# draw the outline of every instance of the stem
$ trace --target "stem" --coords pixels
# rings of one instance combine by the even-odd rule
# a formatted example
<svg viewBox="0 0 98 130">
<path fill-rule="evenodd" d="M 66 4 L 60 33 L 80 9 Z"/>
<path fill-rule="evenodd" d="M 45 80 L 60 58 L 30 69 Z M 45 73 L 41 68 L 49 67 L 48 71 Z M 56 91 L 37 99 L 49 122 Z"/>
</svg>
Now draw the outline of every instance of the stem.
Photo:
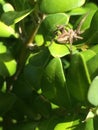
<svg viewBox="0 0 98 130">
<path fill-rule="evenodd" d="M 28 46 L 29 48 L 30 44 L 33 44 L 34 40 L 34 38 L 38 30 L 43 19 L 43 17 L 42 17 L 39 22 L 38 22 L 31 35 L 29 39 L 24 45 L 21 52 L 18 62 L 17 69 L 14 79 L 16 80 L 21 72 L 22 72 L 23 69 L 27 59 L 30 53 L 28 50 Z"/>
</svg>

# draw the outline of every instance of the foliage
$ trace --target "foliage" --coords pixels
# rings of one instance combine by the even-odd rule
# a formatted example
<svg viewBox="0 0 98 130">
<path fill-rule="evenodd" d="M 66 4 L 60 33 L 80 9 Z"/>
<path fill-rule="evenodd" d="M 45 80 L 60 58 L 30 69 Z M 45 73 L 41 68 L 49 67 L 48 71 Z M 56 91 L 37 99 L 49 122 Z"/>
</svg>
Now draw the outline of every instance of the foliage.
<svg viewBox="0 0 98 130">
<path fill-rule="evenodd" d="M 97 1 L 93 0 L 48 0 L 0 0 L 0 124 L 0 130 L 66 130 L 97 130 L 98 116 L 98 97 L 97 93 L 98 89 L 98 61 L 97 63 L 98 55 L 98 12 Z"/>
</svg>

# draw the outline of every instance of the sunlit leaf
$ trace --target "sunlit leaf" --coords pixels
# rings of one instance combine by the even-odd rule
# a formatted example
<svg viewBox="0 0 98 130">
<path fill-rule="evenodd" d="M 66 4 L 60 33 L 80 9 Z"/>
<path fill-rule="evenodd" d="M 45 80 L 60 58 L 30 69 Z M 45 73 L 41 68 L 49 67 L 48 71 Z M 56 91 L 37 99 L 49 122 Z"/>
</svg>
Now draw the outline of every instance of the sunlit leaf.
<svg viewBox="0 0 98 130">
<path fill-rule="evenodd" d="M 7 49 L 5 45 L 4 46 L 2 42 L 0 42 L 0 54 L 8 52 L 7 51 Z"/>
<path fill-rule="evenodd" d="M 93 118 L 89 119 L 84 123 L 86 123 L 85 126 L 85 130 L 96 130 L 94 128 L 93 119 L 91 119 Z"/>
<path fill-rule="evenodd" d="M 1 19 L 5 24 L 10 25 L 18 23 L 20 21 L 30 14 L 32 11 L 33 10 L 24 10 L 26 11 L 15 12 L 17 11 L 12 11 L 6 12 L 3 14 L 2 15 Z"/>
<path fill-rule="evenodd" d="M 98 34 L 98 29 L 97 31 L 98 25 L 98 10 L 97 10 L 92 19 L 90 28 L 89 29 L 88 38 L 87 42 L 93 44 L 91 43 L 96 44 L 94 43 L 98 42 L 98 36 L 97 38 Z M 91 34 L 91 32 L 92 32 L 92 33 Z"/>
<path fill-rule="evenodd" d="M 73 121 L 61 123 L 58 123 L 54 129 L 55 130 L 68 130 L 66 129 L 72 130 L 79 124 L 79 120 L 75 120 Z"/>
<path fill-rule="evenodd" d="M 10 26 L 8 26 L 4 23 L 0 21 L 0 37 L 6 37 L 15 36 L 17 39 L 18 35 L 19 34 L 15 33 L 15 30 Z"/>
<path fill-rule="evenodd" d="M 93 80 L 89 88 L 88 93 L 88 98 L 89 102 L 95 106 L 98 106 L 98 92 L 97 94 L 98 90 L 98 76 L 96 76 Z"/>
<path fill-rule="evenodd" d="M 9 62 L 4 62 L 5 67 L 6 67 L 9 74 L 11 77 L 16 71 L 16 66 L 17 64 L 14 58 L 13 60 L 7 61 Z"/>
<path fill-rule="evenodd" d="M 0 71 L 0 75 L 2 75 L 4 77 L 8 76 L 12 76 L 16 71 L 16 68 L 17 64 L 15 60 L 12 56 L 11 54 L 7 49 L 5 45 L 4 46 L 2 42 L 0 45 L 0 69 L 1 67 Z"/>
<path fill-rule="evenodd" d="M 72 0 L 68 0 L 70 1 L 65 0 L 61 1 L 62 0 L 55 0 L 57 1 L 53 0 L 49 1 L 51 0 L 41 0 L 39 3 L 40 10 L 45 13 L 55 13 L 68 11 L 81 6 L 85 3 L 85 0 L 80 0 L 82 1 L 78 0 L 73 0 L 75 1 Z"/>
<path fill-rule="evenodd" d="M 9 3 L 5 3 L 3 6 L 3 8 L 4 12 L 13 11 L 14 11 L 14 10 L 13 6 Z"/>
<path fill-rule="evenodd" d="M 66 45 L 62 44 L 59 44 L 54 42 L 50 43 L 49 41 L 50 46 L 49 44 L 49 50 L 52 56 L 55 57 L 62 57 L 66 55 L 70 54 L 70 51 L 67 45 L 65 44 Z"/>
</svg>

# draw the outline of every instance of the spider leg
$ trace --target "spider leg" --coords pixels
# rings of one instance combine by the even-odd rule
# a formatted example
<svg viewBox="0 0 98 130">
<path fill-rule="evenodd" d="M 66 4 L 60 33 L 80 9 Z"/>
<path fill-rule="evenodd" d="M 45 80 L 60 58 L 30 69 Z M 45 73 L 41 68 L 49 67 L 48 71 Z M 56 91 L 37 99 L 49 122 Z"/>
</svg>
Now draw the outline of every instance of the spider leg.
<svg viewBox="0 0 98 130">
<path fill-rule="evenodd" d="M 72 47 L 73 41 L 73 37 L 69 37 L 69 42 L 70 46 L 69 51 L 70 49 L 70 53 L 72 56 Z"/>
<path fill-rule="evenodd" d="M 83 38 L 83 37 L 76 35 L 78 36 L 73 37 L 77 40 L 78 39 L 82 40 Z"/>
<path fill-rule="evenodd" d="M 77 34 L 81 34 L 85 31 L 80 31 L 82 26 L 88 15 L 88 13 L 86 13 L 83 17 L 78 26 L 76 30 Z"/>
</svg>

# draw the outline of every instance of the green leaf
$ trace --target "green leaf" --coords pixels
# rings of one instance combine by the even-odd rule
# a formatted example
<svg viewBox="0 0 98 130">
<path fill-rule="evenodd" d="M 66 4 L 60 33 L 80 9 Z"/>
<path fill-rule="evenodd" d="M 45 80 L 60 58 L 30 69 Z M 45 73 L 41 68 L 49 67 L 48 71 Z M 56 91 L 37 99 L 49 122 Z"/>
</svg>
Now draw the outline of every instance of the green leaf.
<svg viewBox="0 0 98 130">
<path fill-rule="evenodd" d="M 57 25 L 64 25 L 68 24 L 69 18 L 69 16 L 64 13 L 55 13 L 57 14 L 53 14 L 47 15 L 43 22 L 43 25 L 46 30 L 46 32 L 51 33 L 52 33 L 57 29 Z"/>
<path fill-rule="evenodd" d="M 14 11 L 14 10 L 13 6 L 9 3 L 5 3 L 3 6 L 3 8 L 4 12 L 13 11 Z"/>
<path fill-rule="evenodd" d="M 96 46 L 92 48 L 82 52 L 81 53 L 83 56 L 86 62 L 86 63 L 89 73 L 91 80 L 98 74 L 98 64 L 97 60 L 98 58 L 98 54 L 96 54 L 97 48 L 96 47 L 98 46 Z"/>
<path fill-rule="evenodd" d="M 88 98 L 89 102 L 95 106 L 98 106 L 98 92 L 97 94 L 98 90 L 98 76 L 96 76 L 93 80 L 89 88 L 88 93 Z"/>
<path fill-rule="evenodd" d="M 36 111 L 40 114 L 42 114 L 40 115 L 46 118 L 48 118 L 50 115 L 51 110 L 51 106 L 49 102 L 44 96 L 37 94 L 35 98 L 33 99 L 35 100 L 31 99 L 33 100 L 32 105 L 32 110 L 34 107 Z"/>
<path fill-rule="evenodd" d="M 89 49 L 93 50 L 97 55 L 98 53 L 98 45 L 95 45 Z"/>
<path fill-rule="evenodd" d="M 87 98 L 86 98 L 89 85 L 91 82 L 90 77 L 88 72 L 88 68 L 87 67 L 86 62 L 82 54 L 78 53 L 77 53 L 71 57 L 71 59 L 70 66 L 68 70 L 67 81 L 68 88 L 70 91 L 70 92 L 75 99 L 77 99 L 77 100 L 85 103 L 87 100 Z"/>
<path fill-rule="evenodd" d="M 3 42 L 0 42 L 0 54 L 5 53 L 6 53 L 7 49 L 5 45 L 3 45 Z"/>
<path fill-rule="evenodd" d="M 7 50 L 6 46 L 1 43 L 0 46 L 0 69 L 1 67 L 0 71 L 0 75 L 2 75 L 4 77 L 8 76 L 12 76 L 16 71 L 16 68 L 17 64 L 15 60 L 12 56 L 10 52 Z"/>
<path fill-rule="evenodd" d="M 8 93 L 4 93 L 0 92 L 0 115 L 1 115 L 10 110 L 14 104 L 16 100 L 16 96 L 14 94 Z"/>
<path fill-rule="evenodd" d="M 15 1 L 17 0 L 13 1 L 10 2 L 14 4 L 12 5 L 14 5 L 16 10 L 20 11 L 25 10 L 34 6 L 33 5 L 32 3 L 31 6 L 28 0 L 21 0 L 23 1 L 19 0 Z M 33 0 L 33 4 L 35 2 L 37 2 Z"/>
<path fill-rule="evenodd" d="M 87 62 L 87 64 L 89 72 L 91 79 L 92 79 L 96 76 L 98 75 L 98 64 L 97 60 L 98 58 L 98 54 L 96 55 Z"/>
<path fill-rule="evenodd" d="M 65 45 L 63 44 L 59 44 L 54 42 L 50 43 L 51 42 L 47 43 L 50 44 L 49 49 L 50 52 L 53 57 L 62 57 L 66 55 L 70 54 L 70 52 L 68 47 L 65 43 Z"/>
<path fill-rule="evenodd" d="M 42 34 L 37 34 L 35 37 L 35 41 L 37 45 L 38 46 L 42 46 L 44 43 L 44 38 Z"/>
<path fill-rule="evenodd" d="M 18 99 L 15 103 L 13 108 L 14 114 L 12 113 L 12 117 L 14 115 L 16 119 L 17 116 L 18 116 L 22 117 L 24 120 L 25 115 L 27 119 L 30 119 L 33 120 L 31 119 L 36 120 L 40 119 L 40 117 L 39 113 L 35 113 L 37 112 L 33 110 L 35 109 L 31 108 L 31 106 L 23 100 L 19 98 Z M 26 99 L 25 98 L 25 100 L 26 100 Z M 11 113 L 10 112 L 10 114 L 11 114 Z M 16 114 L 16 115 L 15 116 L 15 114 Z M 20 114 L 21 115 L 19 115 L 19 114 Z M 17 115 L 17 114 L 18 114 L 18 115 Z"/>
<path fill-rule="evenodd" d="M 65 130 L 70 129 L 71 130 L 75 128 L 79 123 L 79 120 L 73 120 L 73 121 L 61 123 L 58 123 L 54 129 L 55 130 Z"/>
<path fill-rule="evenodd" d="M 81 15 L 86 13 L 87 11 L 87 9 L 82 7 L 77 7 L 79 8 L 76 8 L 70 11 L 68 14 L 72 16 L 73 15 Z"/>
<path fill-rule="evenodd" d="M 0 69 L 1 67 L 0 71 L 0 75 L 5 77 L 10 76 L 12 76 L 16 71 L 16 61 L 14 59 L 10 61 L 5 62 L 0 59 Z"/>
<path fill-rule="evenodd" d="M 33 118 L 33 115 L 35 119 L 37 116 L 37 114 L 47 118 L 49 116 L 51 108 L 50 103 L 41 95 L 40 95 L 34 90 L 33 85 L 34 84 L 29 83 L 29 77 L 27 78 L 26 76 L 26 79 L 23 73 L 19 78 L 14 84 L 13 90 L 13 94 L 14 92 L 16 96 L 23 100 L 21 102 L 20 100 L 18 105 L 18 103 L 17 101 L 18 106 L 16 107 L 21 110 L 20 111 L 23 109 L 19 108 L 19 105 L 20 103 L 20 108 L 22 103 L 24 107 L 24 111 L 21 113 L 26 114 L 31 118 Z M 39 87 L 38 85 L 37 87 Z M 31 112 L 31 116 L 30 114 Z"/>
<path fill-rule="evenodd" d="M 37 125 L 37 123 L 33 122 L 29 122 L 27 123 L 23 123 L 16 125 L 15 125 L 9 130 L 35 130 L 35 128 Z"/>
<path fill-rule="evenodd" d="M 38 125 L 35 130 L 54 130 L 55 125 L 59 122 L 63 120 L 61 118 L 54 115 L 51 115 L 51 117 L 47 119 L 41 120 L 39 124 Z"/>
<path fill-rule="evenodd" d="M 80 15 L 84 14 L 88 12 L 91 13 L 89 12 L 94 11 L 94 13 L 97 9 L 97 5 L 91 2 L 87 3 L 84 5 L 84 6 L 76 8 L 72 10 L 67 14 L 72 15 Z M 90 17 L 90 16 L 89 15 L 89 17 Z M 92 16 L 91 15 L 91 17 L 92 17 Z"/>
<path fill-rule="evenodd" d="M 97 116 L 93 119 L 94 121 L 93 120 L 94 123 L 94 130 L 97 130 L 98 128 L 98 116 Z"/>
<path fill-rule="evenodd" d="M 40 89 L 41 85 L 41 80 L 43 72 L 43 68 L 48 62 L 50 58 L 50 54 L 47 48 L 45 49 L 44 49 L 37 53 L 31 56 L 29 60 L 29 64 L 27 64 L 24 70 L 24 74 L 26 79 L 28 79 L 28 81 L 31 85 L 33 87 L 37 90 Z"/>
<path fill-rule="evenodd" d="M 29 64 L 29 65 L 26 66 L 24 72 L 25 78 L 29 80 L 28 81 L 31 85 L 33 87 L 37 90 L 40 89 L 41 85 L 40 87 L 42 75 L 43 69 L 44 68 L 40 67 L 33 66 Z"/>
<path fill-rule="evenodd" d="M 83 130 L 96 130 L 94 128 L 93 119 L 91 119 L 93 118 L 89 119 L 85 122 L 86 124 L 85 125 L 85 129 Z"/>
<path fill-rule="evenodd" d="M 49 62 L 50 54 L 47 48 L 46 48 L 42 50 L 41 50 L 37 53 L 36 53 L 30 57 L 29 62 L 32 66 L 39 67 L 43 67 L 47 64 L 48 60 Z"/>
<path fill-rule="evenodd" d="M 13 59 L 9 61 L 5 61 L 4 64 L 7 69 L 8 72 L 11 77 L 16 71 L 16 68 L 17 64 L 15 60 L 16 59 Z"/>
<path fill-rule="evenodd" d="M 5 3 L 5 1 L 4 0 L 0 0 L 0 4 L 4 5 Z"/>
<path fill-rule="evenodd" d="M 14 95 L 16 95 L 20 98 L 23 99 L 27 98 L 32 95 L 32 86 L 28 81 L 28 79 L 25 79 L 25 77 L 23 73 L 20 77 L 19 75 L 18 81 L 17 79 L 14 83 L 14 86 L 12 92 L 16 94 Z"/>
<path fill-rule="evenodd" d="M 45 68 L 44 71 L 42 79 L 42 91 L 43 95 L 49 99 L 51 101 L 56 104 L 62 106 L 66 106 L 67 104 L 69 108 L 70 104 L 70 99 L 68 91 L 66 85 L 66 81 L 63 70 L 62 64 L 60 58 L 53 58 Z"/>
<path fill-rule="evenodd" d="M 1 19 L 6 25 L 10 25 L 15 24 L 19 22 L 29 15 L 32 11 L 33 10 L 26 10 L 24 11 L 17 12 L 15 11 L 10 11 L 2 14 Z"/>
<path fill-rule="evenodd" d="M 88 38 L 87 42 L 90 44 L 94 44 L 98 42 L 98 29 L 97 31 L 98 25 L 98 10 L 97 10 L 92 19 L 90 27 L 88 31 L 89 33 L 88 34 Z"/>
<path fill-rule="evenodd" d="M 85 51 L 83 51 L 81 52 L 81 56 L 82 54 L 86 62 L 89 62 L 92 58 L 96 56 L 96 54 L 93 50 L 89 49 Z"/>
<path fill-rule="evenodd" d="M 10 37 L 11 35 L 17 38 L 18 38 L 18 34 L 14 32 L 16 31 L 10 26 L 8 26 L 4 23 L 0 21 L 0 37 Z"/>
<path fill-rule="evenodd" d="M 81 6 L 85 3 L 85 0 L 80 0 L 82 1 L 78 0 L 68 0 L 70 1 L 65 0 L 61 1 L 62 0 L 50 0 L 52 1 L 48 0 L 42 0 L 40 1 L 39 2 L 39 6 L 40 10 L 44 13 L 55 13 L 68 11 Z"/>
</svg>

